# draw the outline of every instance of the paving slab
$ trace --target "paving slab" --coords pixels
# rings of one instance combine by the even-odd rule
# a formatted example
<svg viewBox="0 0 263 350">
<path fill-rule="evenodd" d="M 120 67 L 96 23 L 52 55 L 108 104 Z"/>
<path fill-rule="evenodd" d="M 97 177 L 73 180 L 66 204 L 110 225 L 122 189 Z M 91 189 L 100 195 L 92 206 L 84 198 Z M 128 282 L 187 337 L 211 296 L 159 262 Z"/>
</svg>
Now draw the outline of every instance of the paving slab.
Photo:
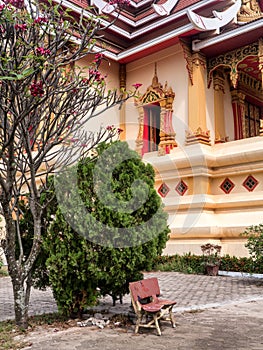
<svg viewBox="0 0 263 350">
<path fill-rule="evenodd" d="M 162 297 L 177 300 L 177 304 L 174 308 L 177 326 L 174 330 L 169 323 L 162 322 L 162 334 L 159 338 L 154 329 L 141 329 L 139 334 L 134 335 L 134 325 L 107 327 L 101 330 L 97 327 L 77 327 L 77 322 L 67 330 L 40 327 L 35 331 L 22 336 L 21 340 L 29 344 L 24 350 L 100 350 L 143 350 L 147 348 L 153 350 L 171 349 L 172 350 L 263 350 L 263 280 L 258 278 L 194 275 L 189 275 L 173 272 L 153 272 L 144 274 L 144 278 L 157 277 L 161 288 Z M 33 288 L 30 303 L 30 315 L 56 312 L 57 308 L 51 290 L 40 291 Z M 14 319 L 12 285 L 9 277 L 0 278 L 0 320 Z M 130 308 L 130 296 L 126 295 L 123 299 L 123 304 L 118 304 L 114 308 L 110 297 L 102 298 L 99 305 L 94 311 L 128 315 Z"/>
</svg>

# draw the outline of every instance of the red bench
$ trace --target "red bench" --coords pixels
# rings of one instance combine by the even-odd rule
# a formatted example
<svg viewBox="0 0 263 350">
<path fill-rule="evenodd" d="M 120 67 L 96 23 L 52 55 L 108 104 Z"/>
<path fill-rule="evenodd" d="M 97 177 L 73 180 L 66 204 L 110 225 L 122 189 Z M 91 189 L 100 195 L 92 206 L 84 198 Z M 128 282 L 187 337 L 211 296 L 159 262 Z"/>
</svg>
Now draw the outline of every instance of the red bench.
<svg viewBox="0 0 263 350">
<path fill-rule="evenodd" d="M 158 335 L 161 335 L 161 332 L 159 324 L 159 320 L 165 318 L 168 314 L 168 318 L 172 325 L 172 327 L 175 327 L 175 321 L 173 316 L 172 309 L 176 302 L 174 301 L 161 299 L 158 297 L 160 294 L 160 290 L 157 278 L 150 278 L 146 279 L 129 283 L 129 288 L 131 296 L 132 305 L 137 316 L 137 320 L 135 328 L 135 333 L 138 333 L 139 327 L 156 328 Z"/>
</svg>

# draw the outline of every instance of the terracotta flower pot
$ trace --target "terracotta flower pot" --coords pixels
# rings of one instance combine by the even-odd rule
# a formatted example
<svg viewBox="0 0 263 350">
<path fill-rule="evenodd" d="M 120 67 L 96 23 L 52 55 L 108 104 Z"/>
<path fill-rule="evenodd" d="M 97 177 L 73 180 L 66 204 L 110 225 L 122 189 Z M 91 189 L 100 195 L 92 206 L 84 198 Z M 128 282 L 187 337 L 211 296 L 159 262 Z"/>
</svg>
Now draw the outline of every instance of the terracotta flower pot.
<svg viewBox="0 0 263 350">
<path fill-rule="evenodd" d="M 219 265 L 207 265 L 206 268 L 207 274 L 210 276 L 217 276 L 218 274 L 219 269 Z"/>
</svg>

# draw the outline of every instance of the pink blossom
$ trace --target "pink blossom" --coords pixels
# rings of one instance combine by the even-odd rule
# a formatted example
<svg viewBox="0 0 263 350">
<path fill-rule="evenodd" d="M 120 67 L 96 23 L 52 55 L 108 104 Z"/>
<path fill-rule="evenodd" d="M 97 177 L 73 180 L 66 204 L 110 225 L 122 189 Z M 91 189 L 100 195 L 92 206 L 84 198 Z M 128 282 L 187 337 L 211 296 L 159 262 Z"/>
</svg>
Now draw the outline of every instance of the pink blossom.
<svg viewBox="0 0 263 350">
<path fill-rule="evenodd" d="M 135 89 L 137 89 L 143 85 L 140 83 L 136 83 L 132 85 Z"/>
<path fill-rule="evenodd" d="M 0 11 L 1 11 L 5 8 L 5 4 L 1 5 L 0 6 Z"/>
<path fill-rule="evenodd" d="M 98 71 L 93 69 L 89 69 L 89 75 L 94 78 L 95 81 L 100 82 L 98 81 L 102 81 L 104 80 L 104 76 L 99 72 Z"/>
<path fill-rule="evenodd" d="M 36 50 L 36 54 L 39 56 L 46 56 L 50 55 L 51 51 L 48 49 L 46 49 L 42 47 L 37 47 Z"/>
<path fill-rule="evenodd" d="M 19 31 L 21 31 L 19 30 L 23 31 L 27 30 L 27 24 L 15 24 L 15 29 Z"/>
<path fill-rule="evenodd" d="M 104 56 L 102 53 L 96 53 L 95 56 L 95 62 L 99 62 L 100 63 Z"/>
<path fill-rule="evenodd" d="M 123 132 L 123 129 L 119 128 L 118 127 L 117 132 L 119 134 Z"/>
<path fill-rule="evenodd" d="M 30 87 L 30 91 L 32 96 L 37 97 L 42 97 L 44 94 L 43 86 L 43 82 L 42 81 L 36 82 L 38 81 L 33 81 Z"/>
<path fill-rule="evenodd" d="M 37 17 L 34 21 L 33 23 L 36 24 L 40 24 L 49 22 L 47 21 L 49 20 L 45 17 Z"/>
<path fill-rule="evenodd" d="M 114 130 L 114 126 L 112 124 L 110 127 L 110 125 L 106 127 L 107 132 L 108 131 L 110 131 Z"/>
<path fill-rule="evenodd" d="M 6 0 L 4 1 L 6 4 L 10 4 L 19 9 L 23 8 L 24 6 L 24 0 Z"/>
</svg>

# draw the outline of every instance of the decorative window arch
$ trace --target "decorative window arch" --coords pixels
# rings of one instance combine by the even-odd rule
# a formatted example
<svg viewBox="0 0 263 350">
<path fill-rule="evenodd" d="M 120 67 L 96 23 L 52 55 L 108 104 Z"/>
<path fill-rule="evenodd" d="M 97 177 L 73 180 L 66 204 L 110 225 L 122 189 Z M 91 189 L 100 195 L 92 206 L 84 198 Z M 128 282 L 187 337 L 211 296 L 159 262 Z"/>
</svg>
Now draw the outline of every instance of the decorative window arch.
<svg viewBox="0 0 263 350">
<path fill-rule="evenodd" d="M 158 151 L 158 155 L 164 155 L 170 153 L 170 150 L 177 146 L 175 139 L 175 133 L 172 124 L 172 115 L 173 111 L 172 108 L 175 94 L 170 87 L 169 89 L 166 83 L 164 88 L 158 81 L 158 78 L 156 72 L 156 65 L 155 67 L 155 73 L 151 85 L 147 88 L 146 92 L 135 100 L 136 105 L 139 113 L 139 130 L 136 143 L 137 152 L 142 155 L 149 152 Z"/>
</svg>

